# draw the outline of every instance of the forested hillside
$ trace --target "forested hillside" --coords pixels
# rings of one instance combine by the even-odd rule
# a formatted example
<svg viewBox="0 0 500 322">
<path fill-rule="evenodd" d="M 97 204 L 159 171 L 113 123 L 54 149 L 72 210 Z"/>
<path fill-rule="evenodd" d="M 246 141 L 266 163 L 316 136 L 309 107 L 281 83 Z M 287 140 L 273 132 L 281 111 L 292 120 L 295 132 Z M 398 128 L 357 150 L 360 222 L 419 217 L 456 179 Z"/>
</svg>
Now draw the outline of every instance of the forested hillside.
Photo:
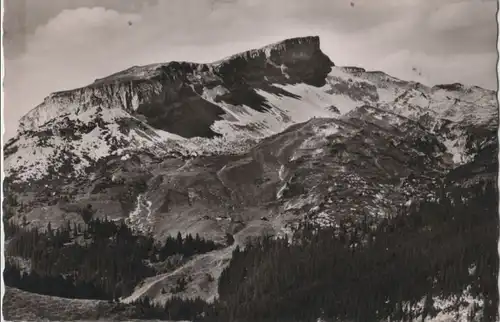
<svg viewBox="0 0 500 322">
<path fill-rule="evenodd" d="M 154 263 L 164 263 L 167 270 L 172 264 L 167 260 L 176 254 L 188 258 L 194 255 L 211 251 L 221 247 L 213 242 L 201 239 L 197 234 L 194 238 L 190 235 L 183 237 L 179 234 L 175 237 L 167 237 L 163 243 L 156 243 L 152 237 L 137 235 L 125 223 L 117 224 L 111 221 L 95 219 L 90 221 L 85 227 L 67 225 L 54 231 L 49 224 L 44 232 L 34 229 L 27 230 L 10 223 L 6 223 L 6 234 L 8 239 L 7 256 L 23 258 L 29 263 L 29 273 L 22 273 L 18 266 L 7 260 L 4 276 L 6 285 L 37 293 L 63 297 L 87 299 L 116 300 L 131 293 L 135 285 L 146 277 L 157 274 Z"/>
</svg>

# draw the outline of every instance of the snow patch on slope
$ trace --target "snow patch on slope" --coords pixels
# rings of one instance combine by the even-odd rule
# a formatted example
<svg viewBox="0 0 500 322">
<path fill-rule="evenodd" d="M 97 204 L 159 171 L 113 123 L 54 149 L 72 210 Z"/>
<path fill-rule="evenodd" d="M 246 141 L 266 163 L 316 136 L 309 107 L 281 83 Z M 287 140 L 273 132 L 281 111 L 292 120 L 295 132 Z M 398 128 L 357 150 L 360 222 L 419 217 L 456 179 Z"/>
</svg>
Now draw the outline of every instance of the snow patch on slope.
<svg viewBox="0 0 500 322">
<path fill-rule="evenodd" d="M 452 159 L 455 164 L 462 164 L 473 160 L 473 156 L 469 155 L 465 152 L 466 150 L 465 146 L 467 142 L 465 137 L 462 136 L 455 139 L 447 139 L 443 140 L 443 144 L 444 144 L 446 148 L 448 153 L 452 154 Z"/>
<path fill-rule="evenodd" d="M 18 136 L 15 143 L 16 152 L 8 156 L 5 160 L 7 175 L 16 174 L 18 180 L 39 179 L 48 173 L 50 169 L 56 171 L 68 163 L 75 175 L 85 175 L 85 169 L 102 158 L 112 155 L 120 155 L 130 150 L 145 149 L 156 147 L 158 152 L 162 151 L 166 153 L 171 150 L 183 151 L 180 145 L 184 139 L 162 131 L 155 130 L 141 122 L 120 108 L 104 109 L 94 107 L 77 114 L 64 115 L 39 128 L 37 132 L 31 132 Z M 119 122 L 133 122 L 141 124 L 140 128 L 124 125 L 125 129 L 120 128 Z"/>
<path fill-rule="evenodd" d="M 31 178 L 36 178 L 40 177 L 46 173 L 47 169 L 51 164 L 51 160 L 54 158 L 56 150 L 53 146 L 41 146 L 37 145 L 37 139 L 32 137 L 27 137 L 23 136 L 16 142 L 17 152 L 4 160 L 6 176 L 10 175 L 12 170 L 18 170 L 19 172 L 18 176 L 20 180 L 27 180 Z"/>
<path fill-rule="evenodd" d="M 438 312 L 436 316 L 426 318 L 425 321 L 432 322 L 444 322 L 469 321 L 471 317 L 473 322 L 480 320 L 482 314 L 481 310 L 484 306 L 484 300 L 473 296 L 470 290 L 470 286 L 466 288 L 462 294 L 458 296 L 446 297 L 441 296 L 433 297 L 433 308 Z M 418 312 L 422 312 L 424 308 L 425 298 L 424 298 L 412 309 Z M 420 316 L 413 320 L 416 321 L 422 321 L 422 317 Z"/>
<path fill-rule="evenodd" d="M 325 152 L 324 146 L 329 142 L 330 137 L 336 134 L 339 130 L 338 124 L 330 123 L 325 124 L 316 124 L 312 126 L 313 135 L 312 135 L 301 143 L 301 144 L 294 152 L 294 153 L 289 161 L 294 161 L 305 155 L 313 154 L 314 155 L 320 155 Z"/>
<path fill-rule="evenodd" d="M 260 112 L 244 105 L 237 106 L 218 101 L 216 97 L 226 94 L 228 90 L 220 86 L 209 89 L 205 88 L 202 97 L 206 100 L 221 107 L 227 114 L 223 120 L 216 121 L 211 127 L 212 130 L 222 135 L 224 139 L 218 141 L 224 141 L 228 144 L 234 141 L 239 141 L 250 138 L 256 140 L 281 132 L 292 124 L 304 122 L 314 117 L 336 117 L 338 114 L 329 108 L 333 105 L 343 111 L 349 111 L 355 106 L 348 98 L 341 96 L 333 96 L 325 91 L 327 87 L 320 88 L 304 84 L 288 85 L 273 84 L 271 85 L 291 94 L 293 97 L 276 94 L 257 89 L 256 93 L 263 97 L 270 109 Z"/>
<path fill-rule="evenodd" d="M 136 201 L 136 206 L 129 215 L 129 216 L 126 220 L 126 222 L 131 228 L 140 233 L 144 234 L 148 234 L 152 226 L 152 222 L 153 218 L 151 216 L 151 212 L 152 202 L 145 198 L 144 194 L 138 194 Z"/>
<path fill-rule="evenodd" d="M 287 201 L 284 207 L 285 212 L 286 211 L 293 210 L 299 210 L 308 205 L 313 205 L 318 204 L 320 201 L 320 197 L 312 194 L 306 194 L 308 195 L 303 195 L 299 196 L 296 200 Z"/>
<path fill-rule="evenodd" d="M 336 117 L 335 113 L 327 109 L 331 106 L 339 104 L 335 97 L 325 92 L 326 87 L 319 88 L 305 84 L 285 85 L 273 84 L 273 86 L 280 88 L 287 92 L 299 97 L 301 98 L 297 99 L 292 97 L 271 94 L 261 90 L 257 90 L 257 93 L 266 98 L 270 105 L 275 107 L 279 110 L 285 112 L 288 117 L 295 123 L 299 123 L 304 122 L 314 117 Z"/>
</svg>

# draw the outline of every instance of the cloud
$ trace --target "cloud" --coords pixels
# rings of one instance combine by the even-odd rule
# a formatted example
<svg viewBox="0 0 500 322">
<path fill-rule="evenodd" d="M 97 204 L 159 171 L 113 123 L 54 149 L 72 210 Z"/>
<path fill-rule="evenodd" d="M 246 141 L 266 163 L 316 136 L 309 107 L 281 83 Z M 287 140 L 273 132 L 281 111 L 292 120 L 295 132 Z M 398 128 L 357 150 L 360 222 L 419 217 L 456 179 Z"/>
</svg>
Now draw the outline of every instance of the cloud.
<svg viewBox="0 0 500 322">
<path fill-rule="evenodd" d="M 445 6 L 436 9 L 429 18 L 428 21 L 430 28 L 434 30 L 445 31 L 467 28 L 473 28 L 479 25 L 491 25 L 492 20 L 495 20 L 494 15 L 489 15 L 489 19 L 482 14 L 487 10 L 493 14 L 496 10 L 496 3 L 493 1 L 482 1 L 484 2 L 470 1 L 464 1 L 452 2 Z"/>
<path fill-rule="evenodd" d="M 405 51 L 396 52 L 379 60 L 376 64 L 377 68 L 402 79 L 410 79 L 424 83 L 429 84 L 461 82 L 470 85 L 474 85 L 492 89 L 497 89 L 492 85 L 496 84 L 497 73 L 495 67 L 497 57 L 497 53 L 463 54 L 459 54 L 451 56 L 434 56 L 419 52 Z"/>
<path fill-rule="evenodd" d="M 83 7 L 92 8 L 98 6 L 120 12 L 132 13 L 142 10 L 145 6 L 157 4 L 158 0 L 71 0 L 52 0 L 48 1 L 32 0 L 3 0 L 3 7 L 5 12 L 3 25 L 4 31 L 5 54 L 7 58 L 11 58 L 25 51 L 25 46 L 27 42 L 27 35 L 32 34 L 38 27 L 46 24 L 64 10 L 71 10 Z"/>
<path fill-rule="evenodd" d="M 117 37 L 121 37 L 121 33 L 129 27 L 129 22 L 135 22 L 140 21 L 141 17 L 135 14 L 122 14 L 115 11 L 98 7 L 96 8 L 81 8 L 74 10 L 65 10 L 61 14 L 44 26 L 37 29 L 32 37 L 28 41 L 27 56 L 31 53 L 36 53 L 43 56 L 46 52 L 52 54 L 55 52 L 62 56 L 68 56 L 68 53 L 76 53 L 84 50 L 86 54 L 92 54 L 92 51 L 101 50 L 106 50 L 104 44 L 112 44 Z"/>
<path fill-rule="evenodd" d="M 495 3 L 490 1 L 452 0 L 432 1 L 410 0 L 353 0 L 354 7 L 346 0 L 181 0 L 155 1 L 134 10 L 118 6 L 118 2 L 110 0 L 102 2 L 116 7 L 72 7 L 55 15 L 26 35 L 24 52 L 6 61 L 5 98 L 5 116 L 7 135 L 11 136 L 17 124 L 17 119 L 43 100 L 50 92 L 83 86 L 98 78 L 135 65 L 176 60 L 207 62 L 217 60 L 228 55 L 290 37 L 320 34 L 322 48 L 337 65 L 359 65 L 367 69 L 382 70 L 397 77 L 423 81 L 429 84 L 459 82 L 474 84 L 492 88 L 496 88 L 496 42 Z M 422 72 L 421 76 L 412 71 L 413 66 Z M 98 3 L 93 0 L 86 0 L 88 4 Z"/>
</svg>

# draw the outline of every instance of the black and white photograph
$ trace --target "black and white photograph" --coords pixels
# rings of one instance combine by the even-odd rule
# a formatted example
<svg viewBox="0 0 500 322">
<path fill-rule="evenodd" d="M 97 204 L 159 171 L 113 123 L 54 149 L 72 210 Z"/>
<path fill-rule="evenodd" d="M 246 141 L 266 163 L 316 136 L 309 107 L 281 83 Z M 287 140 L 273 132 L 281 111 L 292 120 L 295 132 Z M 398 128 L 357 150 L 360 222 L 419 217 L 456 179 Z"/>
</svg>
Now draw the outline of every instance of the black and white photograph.
<svg viewBox="0 0 500 322">
<path fill-rule="evenodd" d="M 499 212 L 498 0 L 2 0 L 2 250 L 2 321 L 330 322 L 499 322 Z"/>
</svg>

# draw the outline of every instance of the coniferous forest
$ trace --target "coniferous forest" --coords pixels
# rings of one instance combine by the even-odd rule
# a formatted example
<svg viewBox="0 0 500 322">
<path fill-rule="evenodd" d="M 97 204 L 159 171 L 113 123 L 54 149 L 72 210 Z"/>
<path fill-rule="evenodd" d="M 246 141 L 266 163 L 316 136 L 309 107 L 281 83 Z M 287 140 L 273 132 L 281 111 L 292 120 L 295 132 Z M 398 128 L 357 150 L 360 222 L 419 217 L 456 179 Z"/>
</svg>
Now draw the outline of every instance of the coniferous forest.
<svg viewBox="0 0 500 322">
<path fill-rule="evenodd" d="M 341 220 L 336 227 L 317 227 L 305 223 L 292 238 L 263 238 L 242 247 L 236 247 L 230 264 L 223 272 L 219 281 L 219 298 L 210 305 L 199 299 L 185 300 L 174 297 L 162 306 L 154 304 L 145 297 L 136 303 L 136 318 L 221 321 L 315 321 L 320 317 L 330 321 L 375 321 L 389 318 L 393 321 L 403 321 L 420 316 L 433 316 L 433 298 L 460 295 L 468 288 L 472 296 L 484 299 L 483 321 L 495 321 L 499 302 L 497 288 L 498 262 L 497 246 L 498 232 L 498 192 L 496 186 L 492 183 L 467 192 L 468 199 L 461 195 L 413 205 L 374 225 L 367 220 Z M 151 238 L 135 235 L 125 226 L 103 221 L 92 221 L 85 230 L 69 227 L 55 231 L 48 228 L 46 232 L 26 231 L 10 224 L 7 230 L 12 238 L 8 248 L 9 254 L 30 259 L 32 272 L 23 276 L 15 266 L 8 266 L 4 274 L 6 284 L 30 291 L 67 297 L 113 299 L 130 292 L 140 280 L 155 273 L 144 261 L 158 261 L 178 252 L 188 256 L 212 250 L 221 246 L 198 238 L 170 238 L 161 246 L 156 245 Z M 81 236 L 87 243 L 74 243 L 74 236 Z M 417 313 L 415 309 L 419 303 L 423 306 Z"/>
<path fill-rule="evenodd" d="M 49 223 L 45 232 L 35 229 L 27 230 L 8 222 L 5 225 L 6 237 L 10 239 L 6 253 L 10 256 L 28 259 L 30 264 L 30 272 L 23 272 L 14 264 L 7 261 L 4 276 L 6 285 L 35 293 L 65 297 L 87 299 L 116 300 L 131 293 L 136 285 L 142 280 L 157 273 L 150 264 L 162 261 L 173 255 L 180 254 L 187 258 L 197 254 L 206 253 L 222 246 L 211 241 L 189 235 L 182 237 L 180 233 L 175 237 L 167 237 L 163 244 L 156 243 L 152 237 L 135 234 L 124 222 L 118 225 L 111 221 L 106 220 L 92 219 L 84 228 L 69 224 L 56 230 L 52 229 Z"/>
<path fill-rule="evenodd" d="M 364 220 L 357 223 L 342 222 L 339 227 L 318 229 L 307 225 L 302 228 L 302 234 L 289 244 L 285 239 L 277 240 L 265 239 L 247 246 L 244 250 L 236 249 L 230 265 L 222 274 L 219 286 L 220 299 L 218 304 L 226 319 L 233 321 L 314 321 L 320 316 L 343 321 L 375 321 L 389 317 L 394 321 L 404 321 L 416 317 L 403 304 L 408 303 L 414 305 L 424 300 L 423 315 L 432 315 L 432 297 L 440 296 L 461 295 L 470 284 L 472 294 L 485 300 L 484 321 L 495 321 L 498 307 L 497 277 L 498 273 L 497 241 L 498 237 L 498 193 L 494 184 L 490 184 L 473 192 L 474 197 L 468 200 L 457 198 L 444 198 L 436 202 L 423 203 L 392 218 L 385 219 L 375 228 L 370 228 Z M 470 272 L 471 267 L 475 267 L 475 272 Z"/>
</svg>

